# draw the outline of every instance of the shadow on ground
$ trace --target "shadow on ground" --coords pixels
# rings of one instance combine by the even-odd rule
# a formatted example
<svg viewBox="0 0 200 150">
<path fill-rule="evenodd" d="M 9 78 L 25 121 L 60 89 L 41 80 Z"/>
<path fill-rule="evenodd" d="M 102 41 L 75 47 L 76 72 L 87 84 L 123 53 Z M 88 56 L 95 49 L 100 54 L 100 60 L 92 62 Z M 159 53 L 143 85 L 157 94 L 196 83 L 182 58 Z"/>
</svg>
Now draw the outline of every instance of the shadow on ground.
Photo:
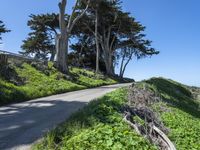
<svg viewBox="0 0 200 150">
<path fill-rule="evenodd" d="M 78 110 L 86 105 L 86 102 L 80 102 L 75 100 L 73 101 L 67 102 L 63 100 L 58 100 L 44 101 L 40 100 L 42 101 L 35 101 L 23 104 L 17 104 L 4 107 L 0 108 L 0 149 L 10 149 L 20 145 L 27 145 L 31 144 L 37 140 L 48 131 L 48 130 L 53 128 L 58 124 L 62 122 L 66 119 L 74 112 Z"/>
</svg>

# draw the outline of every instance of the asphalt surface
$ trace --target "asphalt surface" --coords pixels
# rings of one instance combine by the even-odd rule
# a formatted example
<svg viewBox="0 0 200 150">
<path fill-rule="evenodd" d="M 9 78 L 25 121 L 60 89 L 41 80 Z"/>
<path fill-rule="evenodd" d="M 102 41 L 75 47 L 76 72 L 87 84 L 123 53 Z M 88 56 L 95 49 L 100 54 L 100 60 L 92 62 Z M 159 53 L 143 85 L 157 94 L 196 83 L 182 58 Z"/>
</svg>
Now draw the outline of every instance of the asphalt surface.
<svg viewBox="0 0 200 150">
<path fill-rule="evenodd" d="M 89 89 L 61 94 L 47 97 L 33 100 L 21 103 L 9 105 L 0 108 L 0 150 L 26 150 L 31 148 L 31 145 L 41 138 L 46 132 L 53 128 L 57 125 L 65 120 L 74 112 L 85 106 L 88 102 L 94 99 L 102 96 L 118 88 L 130 85 L 130 84 L 119 84 Z"/>
</svg>

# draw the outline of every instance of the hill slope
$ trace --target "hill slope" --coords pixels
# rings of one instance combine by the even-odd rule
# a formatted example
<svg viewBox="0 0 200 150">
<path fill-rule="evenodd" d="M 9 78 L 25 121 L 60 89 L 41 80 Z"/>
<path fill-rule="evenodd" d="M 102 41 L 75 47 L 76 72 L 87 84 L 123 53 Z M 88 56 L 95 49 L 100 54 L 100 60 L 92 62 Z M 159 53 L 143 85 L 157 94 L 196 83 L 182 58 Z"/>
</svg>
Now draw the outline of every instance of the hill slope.
<svg viewBox="0 0 200 150">
<path fill-rule="evenodd" d="M 62 93 L 66 92 L 94 87 L 105 85 L 114 84 L 118 82 L 118 81 L 105 76 L 101 74 L 97 75 L 94 72 L 82 69 L 75 68 L 71 68 L 70 71 L 71 75 L 69 76 L 63 74 L 57 71 L 50 62 L 47 66 L 35 63 L 36 64 L 19 63 L 21 64 L 14 64 L 1 68 L 0 69 L 0 105 L 32 99 L 45 96 Z"/>
<path fill-rule="evenodd" d="M 153 144 L 152 144 L 146 139 L 137 134 L 132 128 L 123 121 L 123 109 L 125 105 L 129 105 L 128 102 L 127 94 L 131 92 L 130 89 L 120 89 L 105 96 L 104 97 L 92 102 L 83 109 L 76 113 L 68 120 L 46 135 L 42 142 L 33 147 L 36 149 L 83 149 L 102 150 L 106 149 L 111 150 L 116 149 L 123 149 L 127 150 L 132 149 L 142 150 L 159 149 Z M 174 81 L 161 78 L 152 78 L 152 79 L 138 83 L 134 87 L 139 89 L 144 88 L 155 93 L 160 97 L 159 101 L 155 101 L 152 106 L 152 108 L 159 116 L 165 127 L 169 129 L 168 135 L 170 139 L 175 145 L 178 150 L 200 149 L 200 118 L 199 101 L 195 99 L 191 92 L 192 88 L 181 84 Z M 144 123 L 144 119 L 140 121 Z"/>
<path fill-rule="evenodd" d="M 159 92 L 163 100 L 163 102 L 158 103 L 154 105 L 155 110 L 159 113 L 166 127 L 170 129 L 169 137 L 175 144 L 178 150 L 199 149 L 200 149 L 200 138 L 199 140 L 200 134 L 200 102 L 192 92 L 193 87 L 189 87 L 176 82 L 171 80 L 167 80 L 162 78 L 154 78 L 146 82 L 149 84 L 158 92 Z M 163 107 L 167 109 L 167 111 L 163 111 Z M 200 95 L 200 93 L 194 93 L 199 95 Z"/>
</svg>

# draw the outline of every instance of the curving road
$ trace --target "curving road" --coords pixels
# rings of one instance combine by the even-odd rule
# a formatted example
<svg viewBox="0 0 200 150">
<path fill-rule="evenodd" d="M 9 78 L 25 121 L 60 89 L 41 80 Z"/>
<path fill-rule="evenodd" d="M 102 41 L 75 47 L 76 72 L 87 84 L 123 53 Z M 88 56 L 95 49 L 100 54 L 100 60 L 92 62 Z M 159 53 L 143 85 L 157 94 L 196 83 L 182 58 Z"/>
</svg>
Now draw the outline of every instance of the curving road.
<svg viewBox="0 0 200 150">
<path fill-rule="evenodd" d="M 107 86 L 104 86 L 96 88 L 66 93 L 33 100 L 26 102 L 4 106 L 5 107 L 0 107 L 0 150 L 25 150 L 30 149 L 31 145 L 38 140 L 48 131 L 66 119 L 74 112 L 83 107 L 90 101 L 94 99 L 102 96 L 109 92 L 110 92 L 118 88 L 130 85 L 130 83 L 126 84 L 119 84 Z"/>
</svg>

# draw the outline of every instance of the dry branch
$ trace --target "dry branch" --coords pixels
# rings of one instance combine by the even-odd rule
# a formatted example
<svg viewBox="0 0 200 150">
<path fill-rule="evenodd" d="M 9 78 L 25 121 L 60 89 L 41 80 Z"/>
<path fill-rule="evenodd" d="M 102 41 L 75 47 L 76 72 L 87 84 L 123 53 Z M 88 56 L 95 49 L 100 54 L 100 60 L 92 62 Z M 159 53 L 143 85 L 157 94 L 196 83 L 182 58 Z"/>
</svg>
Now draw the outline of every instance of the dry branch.
<svg viewBox="0 0 200 150">
<path fill-rule="evenodd" d="M 135 129 L 136 132 L 140 135 L 142 135 L 137 125 L 133 124 L 132 122 L 127 119 L 130 115 L 131 114 L 127 113 L 124 118 L 123 120 L 129 124 L 133 129 Z"/>
<path fill-rule="evenodd" d="M 167 136 L 168 130 L 160 120 L 158 115 L 157 114 L 157 113 L 151 110 L 151 105 L 159 101 L 159 98 L 156 93 L 153 92 L 147 88 L 146 87 L 140 88 L 133 85 L 134 86 L 130 87 L 128 99 L 129 101 L 128 106 L 124 107 L 123 111 L 124 111 L 125 116 L 123 120 L 128 124 L 140 135 L 141 135 L 146 138 L 152 143 L 153 143 L 158 146 L 160 150 L 176 150 L 175 146 L 174 145 Z M 144 124 L 139 121 L 134 117 L 137 117 L 145 122 L 144 123 Z"/>
<path fill-rule="evenodd" d="M 157 133 L 165 142 L 168 146 L 168 149 L 171 150 L 176 150 L 176 149 L 174 145 L 171 141 L 167 136 L 167 135 L 163 133 L 165 132 L 163 132 L 158 128 L 155 126 L 153 126 L 153 129 L 156 133 L 157 131 Z"/>
</svg>

